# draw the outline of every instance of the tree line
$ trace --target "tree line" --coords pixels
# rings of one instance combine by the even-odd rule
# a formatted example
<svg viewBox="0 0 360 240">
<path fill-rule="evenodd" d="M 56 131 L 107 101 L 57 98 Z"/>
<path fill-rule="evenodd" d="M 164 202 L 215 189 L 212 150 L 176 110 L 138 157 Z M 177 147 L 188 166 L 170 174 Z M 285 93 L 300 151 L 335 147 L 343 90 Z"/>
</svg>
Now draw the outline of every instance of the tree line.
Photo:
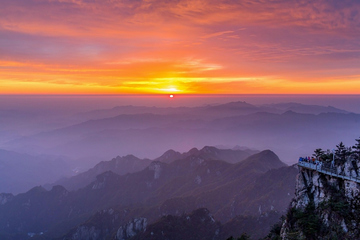
<svg viewBox="0 0 360 240">
<path fill-rule="evenodd" d="M 338 165 L 343 164 L 349 159 L 356 161 L 360 161 L 360 138 L 354 140 L 356 141 L 355 145 L 349 147 L 345 146 L 343 142 L 340 142 L 333 151 L 329 150 L 330 149 L 324 150 L 320 148 L 315 149 L 313 154 L 312 155 L 317 159 L 321 161 L 330 161 L 335 160 L 335 164 Z"/>
</svg>

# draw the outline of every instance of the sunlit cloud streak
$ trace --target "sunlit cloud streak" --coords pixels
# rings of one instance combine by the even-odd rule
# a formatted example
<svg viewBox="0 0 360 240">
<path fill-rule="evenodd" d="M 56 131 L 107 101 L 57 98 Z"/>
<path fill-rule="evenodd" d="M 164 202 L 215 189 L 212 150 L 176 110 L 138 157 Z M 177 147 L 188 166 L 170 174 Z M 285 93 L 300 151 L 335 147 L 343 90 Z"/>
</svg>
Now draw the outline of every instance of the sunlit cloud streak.
<svg viewBox="0 0 360 240">
<path fill-rule="evenodd" d="M 305 93 L 309 87 L 316 93 L 338 93 L 336 86 L 342 84 L 341 93 L 360 93 L 360 1 L 299 0 L 295 1 L 199 0 L 187 1 L 151 0 L 125 1 L 103 0 L 3 0 L 0 11 L 0 93 L 26 93 L 24 82 L 30 93 L 67 93 L 66 89 L 80 93 L 158 93 L 162 89 L 176 89 L 182 93 Z"/>
</svg>

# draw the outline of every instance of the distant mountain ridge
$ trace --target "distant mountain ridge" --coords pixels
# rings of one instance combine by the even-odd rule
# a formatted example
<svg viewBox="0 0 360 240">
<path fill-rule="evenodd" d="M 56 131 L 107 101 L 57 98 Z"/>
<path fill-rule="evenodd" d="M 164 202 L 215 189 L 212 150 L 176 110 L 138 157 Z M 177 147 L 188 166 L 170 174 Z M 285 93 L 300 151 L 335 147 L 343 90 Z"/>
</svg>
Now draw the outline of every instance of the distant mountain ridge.
<svg viewBox="0 0 360 240">
<path fill-rule="evenodd" d="M 195 109 L 197 114 L 206 115 L 206 116 L 211 115 L 216 111 L 227 112 L 232 115 L 247 114 L 258 112 L 267 112 L 278 113 L 280 114 L 289 110 L 300 113 L 304 113 L 317 114 L 330 112 L 341 113 L 348 113 L 350 112 L 330 106 L 310 105 L 289 102 L 289 103 L 264 104 L 258 106 L 242 101 L 238 101 L 236 102 L 231 102 L 223 104 L 200 106 L 202 107 L 157 107 L 135 106 L 130 105 L 124 106 L 119 106 L 109 109 L 96 110 L 79 114 L 83 119 L 94 119 L 114 117 L 115 116 L 125 114 L 130 114 L 130 115 L 148 113 L 164 115 L 173 114 L 194 114 L 193 110 Z"/>
<path fill-rule="evenodd" d="M 221 149 L 214 147 L 210 146 L 206 146 L 201 149 L 193 148 L 187 152 L 183 153 L 177 152 L 173 150 L 168 150 L 161 156 L 153 160 L 155 161 L 159 161 L 167 163 L 170 163 L 176 160 L 183 159 L 187 158 L 187 157 L 192 155 L 201 157 L 205 159 L 222 160 L 231 163 L 236 163 L 241 161 L 253 154 L 258 153 L 258 150 L 243 149 L 245 150 L 235 149 Z"/>
<path fill-rule="evenodd" d="M 119 175 L 124 175 L 128 173 L 133 173 L 144 169 L 154 161 L 157 161 L 167 163 L 171 163 L 176 160 L 185 159 L 190 156 L 195 156 L 210 160 L 222 160 L 231 163 L 236 163 L 241 161 L 253 154 L 259 151 L 247 149 L 243 150 L 219 149 L 214 147 L 206 146 L 200 150 L 193 148 L 187 152 L 183 153 L 177 152 L 173 150 L 169 150 L 159 157 L 153 160 L 145 159 L 140 159 L 132 155 L 128 155 L 123 157 L 116 157 L 109 161 L 102 161 L 87 171 L 66 179 L 62 179 L 46 187 L 49 188 L 56 185 L 61 185 L 70 190 L 76 190 L 85 186 L 96 180 L 96 176 L 106 171 L 111 171 Z"/>
<path fill-rule="evenodd" d="M 262 105 L 266 107 L 279 109 L 285 111 L 283 112 L 290 111 L 291 111 L 299 113 L 311 114 L 332 113 L 340 113 L 345 114 L 350 113 L 350 112 L 331 106 L 310 105 L 308 105 L 297 103 L 289 102 L 291 103 L 282 103 L 272 104 Z"/>
<path fill-rule="evenodd" d="M 142 170 L 148 166 L 152 161 L 148 159 L 140 159 L 132 155 L 126 155 L 128 156 L 120 157 L 118 156 L 109 161 L 103 161 L 99 163 L 92 168 L 85 172 L 79 174 L 70 178 L 61 179 L 50 185 L 50 187 L 56 185 L 60 185 L 64 186 L 67 190 L 76 190 L 85 186 L 96 180 L 96 176 L 102 173 L 107 171 L 111 171 L 119 175 L 124 175 L 128 173 L 133 173 Z"/>
<path fill-rule="evenodd" d="M 349 113 L 338 108 L 290 103 L 257 106 L 244 102 L 233 102 L 225 104 L 198 107 L 168 108 L 146 107 L 136 107 L 128 106 L 105 110 L 96 111 L 84 117 L 84 122 L 66 127 L 17 139 L 3 144 L 4 148 L 25 152 L 36 152 L 67 155 L 76 158 L 84 159 L 97 156 L 103 159 L 109 159 L 117 155 L 127 155 L 131 153 L 141 158 L 148 157 L 153 159 L 169 149 L 177 149 L 182 152 L 195 146 L 207 146 L 237 144 L 246 146 L 250 148 L 272 149 L 278 152 L 286 162 L 293 162 L 297 157 L 296 152 L 304 153 L 314 150 L 310 147 L 321 141 L 325 145 L 335 145 L 330 136 L 339 135 L 345 142 L 350 141 L 356 137 L 355 131 L 360 120 L 360 114 Z M 291 130 L 291 135 L 287 134 Z"/>
</svg>

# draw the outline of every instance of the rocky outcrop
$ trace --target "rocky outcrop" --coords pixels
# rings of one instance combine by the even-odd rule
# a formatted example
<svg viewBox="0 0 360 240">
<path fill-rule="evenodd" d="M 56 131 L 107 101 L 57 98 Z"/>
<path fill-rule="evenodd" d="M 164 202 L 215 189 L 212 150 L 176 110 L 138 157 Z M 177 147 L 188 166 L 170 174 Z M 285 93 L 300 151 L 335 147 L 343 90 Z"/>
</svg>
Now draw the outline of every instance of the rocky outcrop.
<svg viewBox="0 0 360 240">
<path fill-rule="evenodd" d="M 130 238 L 141 232 L 145 232 L 147 225 L 147 218 L 137 218 L 133 219 L 127 223 L 123 220 L 127 213 L 127 211 L 119 211 L 111 208 L 109 209 L 100 211 L 90 218 L 84 223 L 77 227 L 73 229 L 61 239 L 63 240 L 102 240 L 106 239 L 119 240 L 125 240 Z"/>
<path fill-rule="evenodd" d="M 343 177 L 333 176 L 310 169 L 299 167 L 299 172 L 296 185 L 295 197 L 291 203 L 281 230 L 281 239 L 287 240 L 288 239 L 360 239 L 360 184 L 353 180 L 344 179 Z M 337 173 L 353 177 L 357 177 L 357 163 L 346 162 L 345 164 L 337 167 Z"/>
<path fill-rule="evenodd" d="M 189 214 L 184 214 L 181 216 L 176 216 L 170 215 L 164 216 L 156 222 L 149 225 L 146 230 L 140 233 L 135 236 L 130 240 L 146 240 L 151 239 L 162 240 L 166 240 L 170 239 L 175 240 L 184 240 L 182 239 L 190 240 L 209 239 L 216 240 L 227 239 L 221 236 L 221 223 L 215 220 L 207 209 L 202 208 L 193 211 Z"/>
<path fill-rule="evenodd" d="M 14 196 L 12 195 L 14 194 L 8 193 L 0 193 L 0 205 L 3 205 L 8 202 L 12 200 Z"/>
<path fill-rule="evenodd" d="M 120 227 L 117 232 L 116 237 L 117 240 L 125 240 L 132 237 L 141 232 L 144 232 L 146 229 L 147 223 L 147 219 L 145 218 L 137 218 L 139 219 L 135 219 Z"/>
<path fill-rule="evenodd" d="M 162 170 L 162 163 L 158 162 L 154 162 L 150 164 L 148 168 L 150 171 L 154 171 L 154 178 L 155 180 L 160 178 L 160 177 Z"/>
</svg>

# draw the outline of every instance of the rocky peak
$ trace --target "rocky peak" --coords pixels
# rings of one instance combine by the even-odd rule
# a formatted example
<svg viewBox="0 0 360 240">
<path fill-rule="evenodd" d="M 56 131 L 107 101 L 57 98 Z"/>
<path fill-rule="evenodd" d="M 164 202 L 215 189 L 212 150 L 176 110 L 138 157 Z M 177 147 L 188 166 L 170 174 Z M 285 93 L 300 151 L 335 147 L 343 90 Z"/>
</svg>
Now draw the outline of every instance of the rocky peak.
<svg viewBox="0 0 360 240">
<path fill-rule="evenodd" d="M 183 155 L 179 152 L 175 151 L 171 149 L 167 151 L 162 155 L 153 161 L 158 161 L 168 163 L 170 163 L 176 160 L 184 158 L 183 157 Z"/>
<path fill-rule="evenodd" d="M 206 146 L 204 147 L 199 151 L 209 153 L 214 153 L 216 154 L 219 149 L 215 148 L 217 147 L 210 146 Z"/>
<path fill-rule="evenodd" d="M 302 239 L 360 239 L 360 182 L 354 177 L 358 174 L 354 167 L 353 163 L 348 162 L 337 167 L 337 171 L 332 171 L 326 172 L 321 170 L 323 168 L 313 169 L 310 164 L 309 168 L 300 165 L 296 184 L 295 197 L 291 203 L 285 220 L 282 226 L 281 235 L 281 239 L 293 239 L 292 236 L 296 234 Z"/>
<path fill-rule="evenodd" d="M 235 167 L 239 167 L 248 166 L 249 171 L 251 169 L 256 172 L 264 172 L 269 171 L 269 170 L 287 166 L 286 164 L 281 161 L 275 153 L 270 150 L 264 150 L 259 153 L 251 155 L 251 156 L 247 158 L 243 161 L 239 163 L 237 163 Z"/>
<path fill-rule="evenodd" d="M 47 191 L 44 187 L 40 186 L 35 186 L 37 187 L 34 187 L 27 192 L 28 193 L 35 194 L 43 192 L 47 192 Z"/>
<path fill-rule="evenodd" d="M 56 185 L 55 187 L 54 185 L 50 192 L 55 193 L 53 194 L 62 195 L 64 196 L 68 195 L 69 192 L 62 186 L 60 185 Z"/>
<path fill-rule="evenodd" d="M 187 154 L 190 155 L 195 155 L 199 153 L 199 150 L 197 148 L 193 148 L 189 150 Z"/>
</svg>

